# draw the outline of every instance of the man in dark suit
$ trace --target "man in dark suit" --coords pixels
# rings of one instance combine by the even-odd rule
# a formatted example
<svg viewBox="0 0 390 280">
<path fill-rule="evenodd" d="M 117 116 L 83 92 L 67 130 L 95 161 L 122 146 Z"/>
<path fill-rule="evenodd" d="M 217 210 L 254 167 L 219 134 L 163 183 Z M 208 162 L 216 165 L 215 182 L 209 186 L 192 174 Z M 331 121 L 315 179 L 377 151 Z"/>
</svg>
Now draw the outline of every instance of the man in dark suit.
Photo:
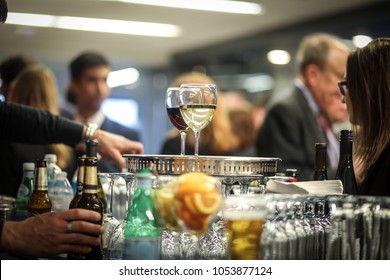
<svg viewBox="0 0 390 280">
<path fill-rule="evenodd" d="M 69 94 L 73 94 L 75 105 L 75 114 L 68 114 L 65 109 L 60 111 L 62 115 L 84 123 L 88 122 L 97 124 L 100 129 L 123 136 L 131 140 L 140 141 L 139 132 L 121 125 L 106 117 L 101 110 L 101 105 L 110 93 L 110 89 L 107 84 L 107 77 L 111 70 L 108 60 L 102 54 L 91 52 L 85 52 L 76 57 L 70 64 L 70 70 L 71 80 L 69 86 Z M 112 162 L 100 160 L 98 168 L 100 172 L 119 172 L 122 170 Z M 78 156 L 84 153 L 82 148 L 76 156 Z"/>
<path fill-rule="evenodd" d="M 338 81 L 344 78 L 346 67 L 346 61 L 350 50 L 337 38 L 327 34 L 312 34 L 303 39 L 298 50 L 296 60 L 299 72 L 292 88 L 281 94 L 277 101 L 273 102 L 268 111 L 262 127 L 259 131 L 256 142 L 257 155 L 264 157 L 274 157 L 281 158 L 282 162 L 279 166 L 279 171 L 283 172 L 288 168 L 298 168 L 298 180 L 311 180 L 313 175 L 315 155 L 315 143 L 327 143 L 328 162 L 328 179 L 334 179 L 338 161 L 339 143 L 333 132 L 331 120 L 337 120 L 340 110 L 335 110 L 334 105 L 343 106 L 342 97 L 338 88 Z"/>
</svg>

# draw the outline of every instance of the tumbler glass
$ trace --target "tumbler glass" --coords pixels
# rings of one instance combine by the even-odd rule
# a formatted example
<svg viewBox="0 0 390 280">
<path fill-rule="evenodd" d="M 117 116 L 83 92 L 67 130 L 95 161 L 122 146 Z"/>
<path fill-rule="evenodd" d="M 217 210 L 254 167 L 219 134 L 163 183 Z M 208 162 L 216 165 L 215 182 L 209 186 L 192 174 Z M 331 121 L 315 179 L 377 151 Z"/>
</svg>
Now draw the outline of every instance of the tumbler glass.
<svg viewBox="0 0 390 280">
<path fill-rule="evenodd" d="M 243 260 L 260 259 L 260 241 L 263 229 L 267 216 L 267 204 L 264 196 L 258 195 L 240 195 L 236 196 L 230 196 L 225 199 L 222 213 L 227 230 L 229 254 L 230 259 L 239 260 Z"/>
</svg>

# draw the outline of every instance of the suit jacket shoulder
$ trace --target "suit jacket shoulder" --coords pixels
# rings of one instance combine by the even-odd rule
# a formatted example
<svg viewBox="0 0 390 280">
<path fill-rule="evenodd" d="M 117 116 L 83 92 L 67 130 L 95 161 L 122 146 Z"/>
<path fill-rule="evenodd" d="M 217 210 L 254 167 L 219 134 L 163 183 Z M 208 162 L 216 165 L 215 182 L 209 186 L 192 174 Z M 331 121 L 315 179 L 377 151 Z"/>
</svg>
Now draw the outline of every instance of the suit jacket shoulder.
<svg viewBox="0 0 390 280">
<path fill-rule="evenodd" d="M 123 136 L 131 140 L 140 141 L 140 139 L 139 132 L 133 129 L 124 126 L 106 117 L 100 129 Z"/>
<path fill-rule="evenodd" d="M 315 143 L 320 142 L 325 142 L 325 138 L 316 120 L 316 118 L 310 108 L 306 99 L 298 88 L 294 87 L 284 98 L 273 104 L 267 113 L 262 127 L 258 133 L 256 143 L 257 155 L 265 157 L 274 157 L 281 158 L 282 162 L 279 166 L 280 171 L 285 171 L 286 168 L 298 168 L 298 175 L 300 180 L 309 180 L 313 171 L 314 161 Z"/>
</svg>

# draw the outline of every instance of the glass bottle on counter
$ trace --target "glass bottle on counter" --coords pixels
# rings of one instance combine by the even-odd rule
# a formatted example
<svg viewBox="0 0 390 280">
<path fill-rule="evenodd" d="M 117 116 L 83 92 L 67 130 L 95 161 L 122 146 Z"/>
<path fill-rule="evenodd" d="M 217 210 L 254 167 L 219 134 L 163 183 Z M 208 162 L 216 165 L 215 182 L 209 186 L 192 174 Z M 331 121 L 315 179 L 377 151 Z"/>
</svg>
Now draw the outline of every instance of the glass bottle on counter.
<svg viewBox="0 0 390 280">
<path fill-rule="evenodd" d="M 86 143 L 86 151 L 87 149 L 86 156 L 89 157 L 93 157 L 97 158 L 97 149 L 98 141 L 96 140 L 87 140 Z M 98 179 L 98 196 L 101 201 L 103 205 L 103 213 L 107 213 L 107 203 L 102 185 L 99 178 Z"/>
<path fill-rule="evenodd" d="M 79 157 L 77 161 L 78 165 L 77 172 L 76 194 L 72 200 L 69 205 L 69 209 L 72 209 L 77 208 L 79 201 L 81 198 L 83 193 L 83 189 L 85 172 L 85 157 Z"/>
<path fill-rule="evenodd" d="M 14 218 L 17 220 L 22 220 L 28 217 L 28 202 L 33 191 L 34 185 L 34 172 L 35 164 L 32 162 L 24 162 L 23 165 L 23 176 L 17 193 L 16 202 L 16 206 Z"/>
<path fill-rule="evenodd" d="M 160 232 L 157 213 L 152 192 L 153 177 L 148 169 L 142 169 L 135 174 L 136 185 L 131 204 L 129 208 L 124 231 L 125 238 L 124 259 L 142 260 L 151 259 L 160 259 Z"/>
<path fill-rule="evenodd" d="M 96 223 L 102 225 L 103 213 L 103 206 L 101 201 L 98 196 L 97 191 L 98 187 L 97 180 L 98 182 L 97 169 L 97 159 L 94 157 L 85 157 L 85 175 L 84 179 L 83 192 L 78 204 L 76 208 L 80 208 L 95 211 L 101 214 L 101 220 Z M 99 246 L 92 247 L 92 251 L 88 254 L 83 255 L 77 254 L 70 254 L 67 256 L 71 259 L 82 259 L 97 260 L 102 259 L 102 252 L 100 244 Z"/>
<path fill-rule="evenodd" d="M 338 166 L 336 174 L 336 180 L 341 180 L 343 187 L 343 193 L 351 195 L 358 195 L 358 190 L 354 171 L 352 154 L 353 138 L 353 134 L 351 130 L 342 130 L 340 133 L 340 157 Z"/>
<path fill-rule="evenodd" d="M 52 204 L 50 198 L 48 194 L 48 185 L 47 166 L 45 160 L 38 160 L 35 165 L 34 178 L 34 188 L 31 196 L 28 202 L 28 215 L 30 216 L 39 214 L 51 211 Z"/>
<path fill-rule="evenodd" d="M 315 164 L 314 168 L 313 181 L 321 181 L 328 180 L 327 171 L 326 156 L 327 158 L 327 144 L 325 143 L 316 143 L 315 146 Z"/>
<path fill-rule="evenodd" d="M 60 174 L 62 172 L 61 168 L 57 165 L 57 155 L 55 154 L 47 154 L 44 156 L 44 160 L 46 160 L 47 164 L 47 170 L 48 182 L 48 186 L 49 190 L 54 184 L 56 179 L 56 176 Z"/>
<path fill-rule="evenodd" d="M 48 190 L 49 196 L 51 200 L 52 204 L 52 211 L 58 211 L 67 210 L 71 201 L 73 200 L 74 194 L 73 190 L 67 178 L 67 172 L 62 171 L 62 172 L 56 175 L 56 179 L 53 184 Z"/>
</svg>

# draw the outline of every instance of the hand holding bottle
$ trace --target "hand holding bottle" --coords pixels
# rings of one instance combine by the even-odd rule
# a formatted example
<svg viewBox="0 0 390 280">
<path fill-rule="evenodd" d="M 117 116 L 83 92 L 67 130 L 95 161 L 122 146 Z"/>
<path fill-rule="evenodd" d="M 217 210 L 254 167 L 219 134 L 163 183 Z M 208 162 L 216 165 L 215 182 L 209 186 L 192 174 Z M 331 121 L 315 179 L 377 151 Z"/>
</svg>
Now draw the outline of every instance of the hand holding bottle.
<svg viewBox="0 0 390 280">
<path fill-rule="evenodd" d="M 92 211 L 81 209 L 66 210 L 66 211 L 46 213 L 32 217 L 20 222 L 5 222 L 3 228 L 0 251 L 6 251 L 31 257 L 48 257 L 70 252 L 75 253 L 87 254 L 91 252 L 91 247 L 100 245 L 100 240 L 99 236 L 105 231 L 101 225 L 95 223 L 101 219 L 101 214 Z"/>
</svg>

